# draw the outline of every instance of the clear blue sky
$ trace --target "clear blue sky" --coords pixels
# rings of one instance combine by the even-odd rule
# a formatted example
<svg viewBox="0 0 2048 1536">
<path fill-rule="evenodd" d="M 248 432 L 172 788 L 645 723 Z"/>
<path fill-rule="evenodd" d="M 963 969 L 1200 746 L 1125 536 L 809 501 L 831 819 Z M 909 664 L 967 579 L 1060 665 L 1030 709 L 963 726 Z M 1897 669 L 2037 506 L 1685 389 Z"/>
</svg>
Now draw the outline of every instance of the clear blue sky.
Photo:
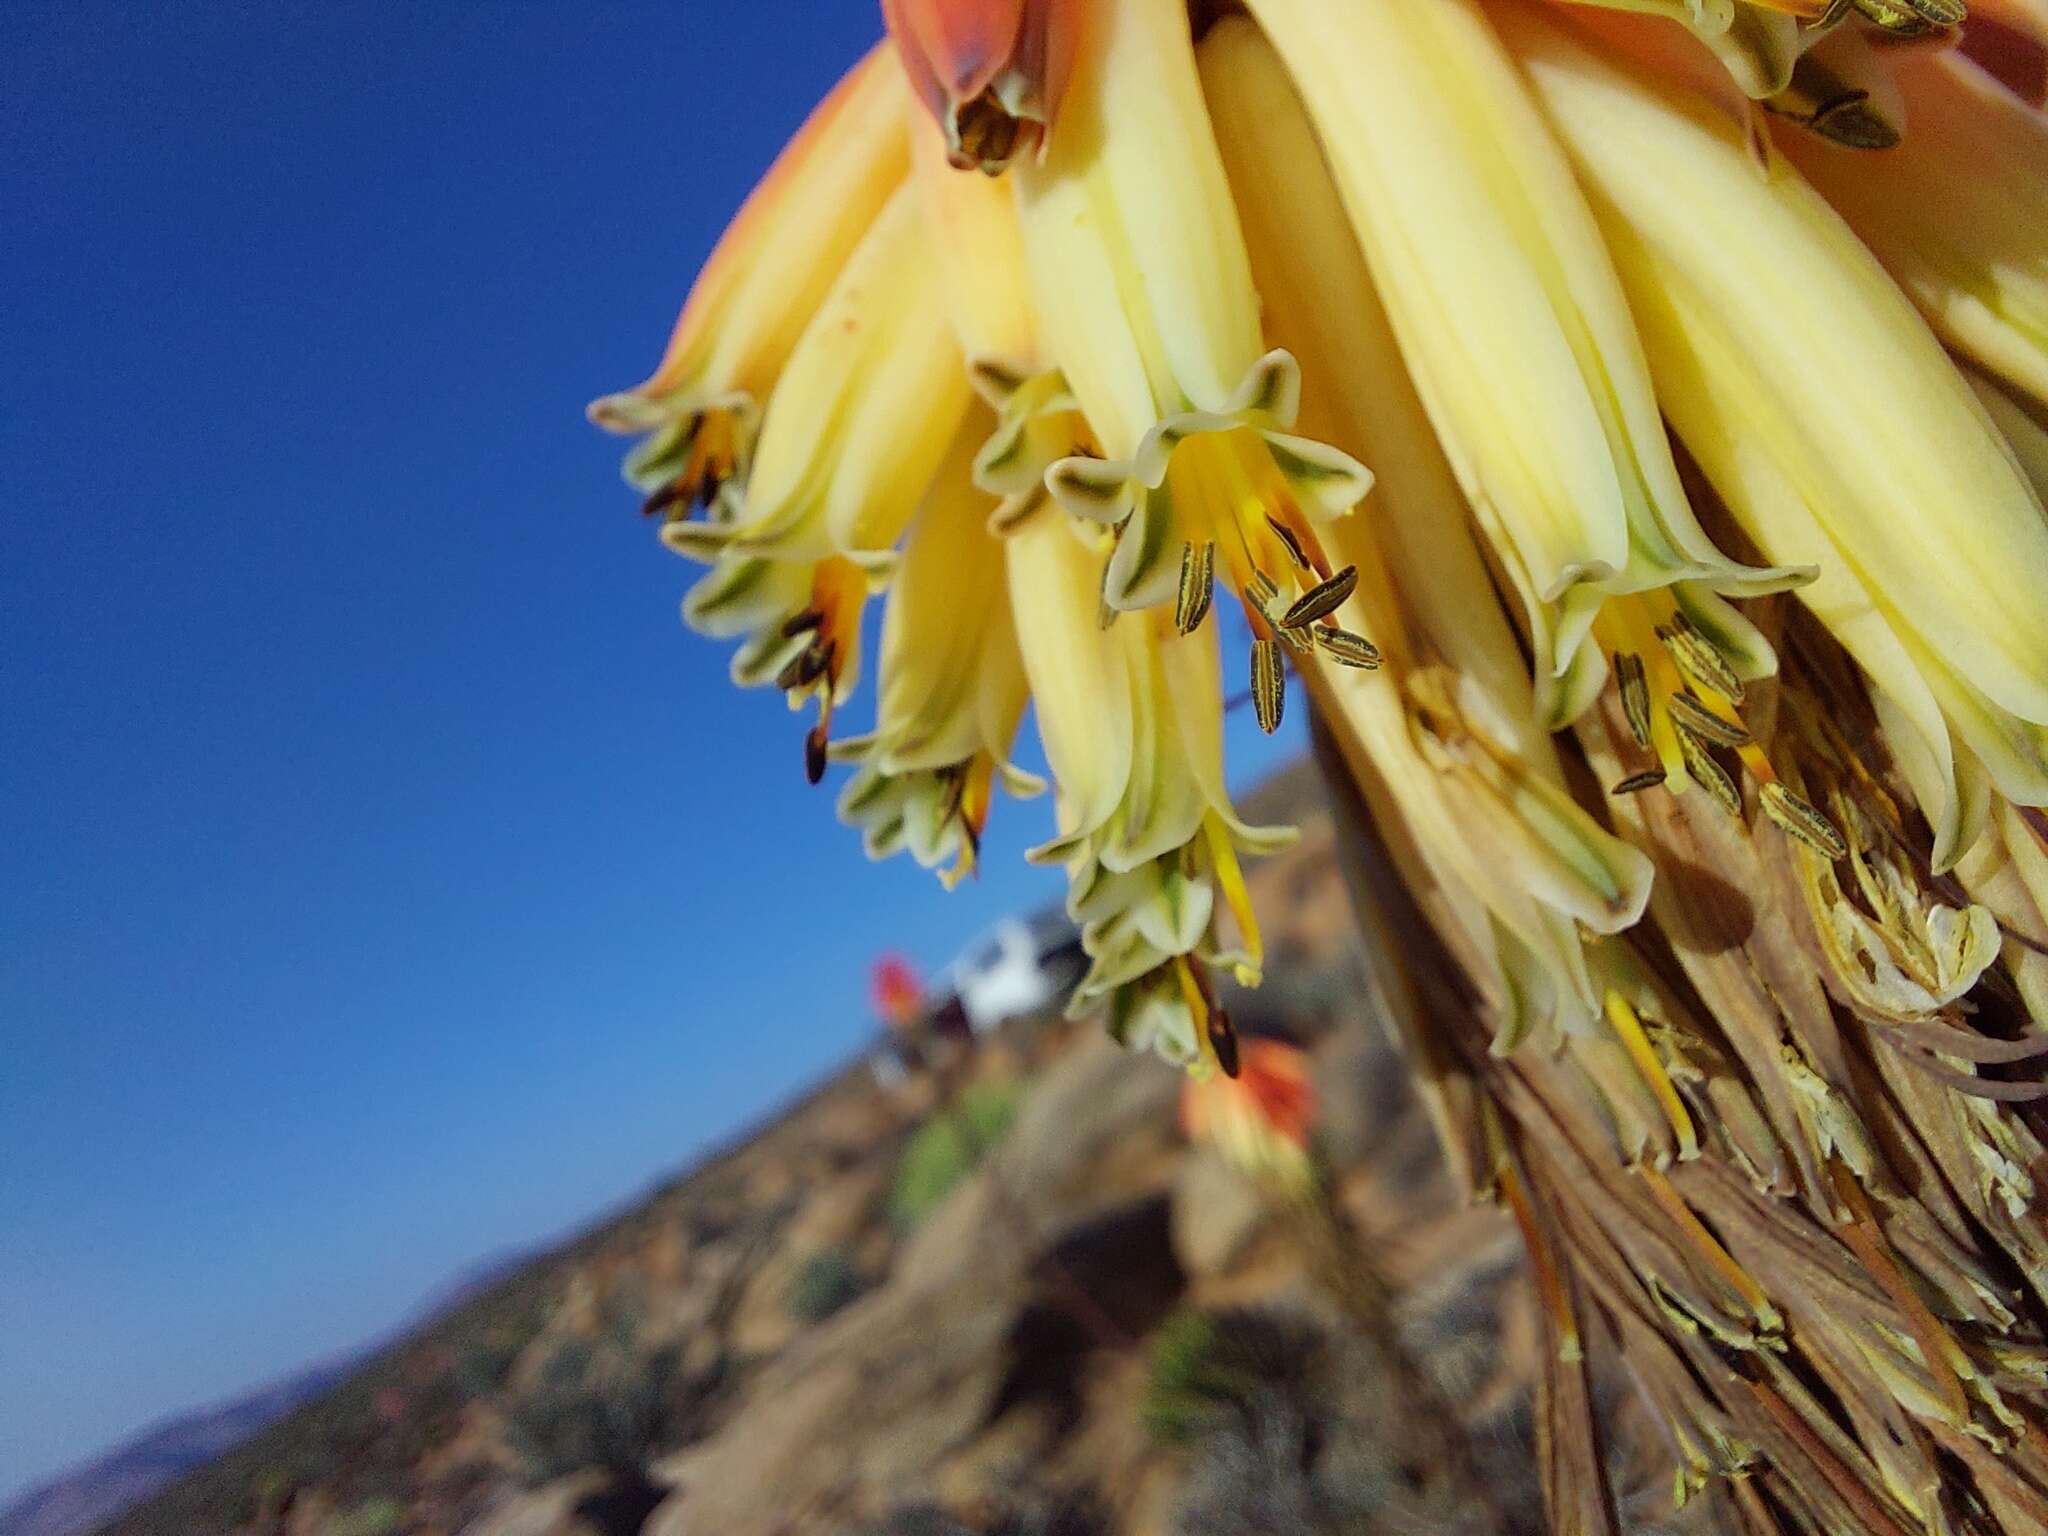
<svg viewBox="0 0 2048 1536">
<path fill-rule="evenodd" d="M 992 918 L 1057 890 L 1014 855 L 1049 829 L 1046 805 L 1000 806 L 988 876 L 952 898 L 908 862 L 871 867 L 800 772 L 800 726 L 773 696 L 730 691 L 722 650 L 683 633 L 675 609 L 691 569 L 659 548 L 614 472 L 619 448 L 581 421 L 582 402 L 651 366 L 696 263 L 784 136 L 879 28 L 868 0 L 678 0 L 630 5 L 15 4 L 0 75 L 0 1195 L 0 1496 L 144 1423 L 370 1337 L 477 1256 L 563 1229 L 686 1160 L 859 1043 L 868 963 L 892 945 L 934 968 Z M 1240 780 L 1299 743 L 1292 732 L 1239 760 Z"/>
</svg>

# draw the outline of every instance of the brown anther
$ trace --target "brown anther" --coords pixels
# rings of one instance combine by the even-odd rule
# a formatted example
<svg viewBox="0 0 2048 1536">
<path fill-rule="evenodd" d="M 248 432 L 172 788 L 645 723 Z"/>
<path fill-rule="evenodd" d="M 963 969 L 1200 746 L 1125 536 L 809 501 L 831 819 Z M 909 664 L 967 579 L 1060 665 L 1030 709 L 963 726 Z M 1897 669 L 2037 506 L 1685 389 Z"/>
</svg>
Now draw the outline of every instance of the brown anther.
<svg viewBox="0 0 2048 1536">
<path fill-rule="evenodd" d="M 1247 583 L 1247 594 L 1261 614 L 1265 615 L 1280 594 L 1277 585 L 1263 570 L 1253 569 Z"/>
<path fill-rule="evenodd" d="M 1646 749 L 1651 745 L 1651 722 L 1648 690 L 1642 659 L 1633 653 L 1617 653 L 1613 658 L 1624 716 L 1633 739 L 1638 747 Z"/>
<path fill-rule="evenodd" d="M 690 493 L 690 488 L 682 478 L 678 478 L 659 489 L 643 501 L 641 511 L 642 517 L 652 517 L 669 509 L 680 503 L 686 503 L 694 499 Z"/>
<path fill-rule="evenodd" d="M 1347 566 L 1303 594 L 1278 621 L 1281 628 L 1290 629 L 1312 624 L 1331 613 L 1345 602 L 1356 588 L 1359 573 L 1355 566 Z"/>
<path fill-rule="evenodd" d="M 1268 513 L 1266 521 L 1285 546 L 1291 560 L 1300 571 L 1312 571 L 1314 567 L 1297 533 L 1282 520 Z"/>
<path fill-rule="evenodd" d="M 1281 648 L 1274 640 L 1260 639 L 1254 641 L 1251 658 L 1252 694 L 1257 721 L 1262 731 L 1270 735 L 1277 731 L 1282 719 L 1285 699 L 1285 676 Z"/>
<path fill-rule="evenodd" d="M 1759 793 L 1761 806 L 1770 819 L 1796 840 L 1832 861 L 1838 861 L 1848 856 L 1848 844 L 1832 821 L 1813 805 L 1775 781 L 1761 786 Z"/>
<path fill-rule="evenodd" d="M 776 676 L 776 686 L 785 691 L 806 688 L 816 682 L 825 669 L 826 658 L 822 648 L 814 644 L 806 647 L 786 663 Z"/>
<path fill-rule="evenodd" d="M 815 785 L 821 782 L 825 774 L 828 757 L 829 734 L 826 723 L 821 721 L 806 734 L 804 750 L 806 778 L 810 784 Z"/>
<path fill-rule="evenodd" d="M 1696 685 L 1720 693 L 1738 706 L 1745 700 L 1746 687 L 1719 649 L 1683 614 L 1676 614 L 1670 624 L 1659 626 L 1656 632 L 1680 670 Z"/>
<path fill-rule="evenodd" d="M 1613 796 L 1627 796 L 1663 786 L 1668 781 L 1665 772 L 1660 767 L 1631 775 L 1614 785 L 1608 792 Z"/>
<path fill-rule="evenodd" d="M 1734 748 L 1749 744 L 1753 739 L 1749 731 L 1740 724 L 1723 718 L 1707 708 L 1696 698 L 1688 693 L 1679 693 L 1668 696 L 1665 703 L 1677 727 L 1711 745 Z"/>
<path fill-rule="evenodd" d="M 791 639 L 801 634 L 818 628 L 824 622 L 824 613 L 818 608 L 812 605 L 787 618 L 781 627 L 779 633 L 784 639 Z"/>
<path fill-rule="evenodd" d="M 1686 768 L 1695 781 L 1729 814 L 1739 819 L 1742 813 L 1741 797 L 1733 780 L 1713 757 L 1705 744 L 1689 732 L 1680 729 L 1677 738 Z"/>
<path fill-rule="evenodd" d="M 1175 624 L 1179 634 L 1188 634 L 1199 628 L 1209 611 L 1213 597 L 1215 545 L 1206 541 L 1198 545 L 1191 543 L 1184 546 L 1181 574 L 1175 609 Z"/>
<path fill-rule="evenodd" d="M 1318 626 L 1311 631 L 1315 644 L 1341 665 L 1367 670 L 1375 669 L 1380 665 L 1381 654 L 1376 646 L 1364 637 L 1342 629 Z"/>
<path fill-rule="evenodd" d="M 989 90 L 959 107 L 954 114 L 954 130 L 959 147 L 949 157 L 957 169 L 978 169 L 989 175 L 999 174 L 1017 153 L 1025 125 L 1005 108 Z"/>
<path fill-rule="evenodd" d="M 1208 1009 L 1207 1030 L 1209 1042 L 1215 1052 L 1219 1066 L 1226 1076 L 1234 1080 L 1240 1075 L 1240 1055 L 1236 1033 L 1227 1012 L 1220 1006 L 1212 1004 Z"/>
</svg>

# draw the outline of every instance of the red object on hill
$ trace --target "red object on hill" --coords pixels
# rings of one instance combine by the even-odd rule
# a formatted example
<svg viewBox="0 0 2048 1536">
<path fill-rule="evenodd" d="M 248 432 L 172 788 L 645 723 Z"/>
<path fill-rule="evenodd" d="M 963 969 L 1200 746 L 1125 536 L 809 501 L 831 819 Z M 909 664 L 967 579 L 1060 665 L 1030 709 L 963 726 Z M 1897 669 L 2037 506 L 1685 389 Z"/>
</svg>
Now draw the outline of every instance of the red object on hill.
<svg viewBox="0 0 2048 1536">
<path fill-rule="evenodd" d="M 875 963 L 871 976 L 870 994 L 873 1009 L 891 1030 L 904 1030 L 918 1023 L 925 1011 L 924 987 L 912 966 L 900 955 L 886 954 Z"/>
</svg>

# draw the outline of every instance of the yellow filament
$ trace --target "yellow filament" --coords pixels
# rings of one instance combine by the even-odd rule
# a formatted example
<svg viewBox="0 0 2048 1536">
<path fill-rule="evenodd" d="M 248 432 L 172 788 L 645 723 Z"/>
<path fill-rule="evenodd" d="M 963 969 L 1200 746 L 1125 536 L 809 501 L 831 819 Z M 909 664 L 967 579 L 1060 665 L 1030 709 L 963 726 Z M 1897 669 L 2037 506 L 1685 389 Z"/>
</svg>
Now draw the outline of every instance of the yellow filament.
<svg viewBox="0 0 2048 1536">
<path fill-rule="evenodd" d="M 1255 985 L 1263 962 L 1263 942 L 1241 866 L 1227 828 L 1212 811 L 1204 817 L 1204 829 L 1216 868 L 1217 879 L 1229 908 L 1240 930 L 1252 974 L 1246 979 L 1241 966 L 1239 978 L 1244 985 Z"/>
<path fill-rule="evenodd" d="M 1174 968 L 1183 999 L 1193 1020 L 1198 1054 L 1196 1061 L 1189 1068 L 1191 1074 L 1201 1081 L 1213 1076 L 1220 1068 L 1208 1027 L 1208 1006 L 1200 985 L 1193 974 L 1190 961 L 1185 955 L 1174 958 Z"/>
<path fill-rule="evenodd" d="M 1754 1278 L 1735 1260 L 1703 1224 L 1664 1175 L 1647 1165 L 1636 1170 L 1659 1204 L 1715 1275 L 1724 1281 L 1752 1312 L 1763 1331 L 1776 1332 L 1782 1328 L 1782 1318 Z"/>
<path fill-rule="evenodd" d="M 1634 1009 L 1618 991 L 1609 990 L 1605 996 L 1604 1010 L 1609 1023 L 1664 1112 L 1678 1143 L 1680 1160 L 1690 1160 L 1698 1155 L 1699 1146 L 1693 1121 L 1645 1033 Z"/>
</svg>

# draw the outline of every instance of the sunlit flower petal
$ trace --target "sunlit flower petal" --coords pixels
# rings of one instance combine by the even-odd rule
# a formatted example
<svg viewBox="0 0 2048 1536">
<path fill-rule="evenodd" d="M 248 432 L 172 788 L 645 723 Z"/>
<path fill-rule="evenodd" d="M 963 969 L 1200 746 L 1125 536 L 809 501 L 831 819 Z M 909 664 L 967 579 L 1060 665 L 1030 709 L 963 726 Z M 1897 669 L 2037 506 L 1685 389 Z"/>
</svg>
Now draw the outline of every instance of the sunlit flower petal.
<svg viewBox="0 0 2048 1536">
<path fill-rule="evenodd" d="M 1193 66 L 1185 8 L 1176 0 L 1126 0 L 1089 10 L 1060 135 L 1043 164 L 1015 172 L 1048 361 L 1058 365 L 1103 455 L 1053 465 L 1047 483 L 1067 510 L 1117 531 L 1102 591 L 1111 607 L 1128 610 L 1173 605 L 1186 628 L 1201 621 L 1218 573 L 1239 593 L 1260 645 L 1275 645 L 1280 616 L 1334 573 L 1319 553 L 1315 525 L 1348 511 L 1370 485 L 1370 475 L 1350 457 L 1290 433 L 1299 393 L 1292 359 L 1265 351 L 1244 245 Z M 1276 668 L 1272 652 L 1259 652 L 1254 668 Z"/>
<path fill-rule="evenodd" d="M 816 108 L 731 223 L 696 280 L 659 367 L 645 383 L 591 404 L 590 419 L 614 432 L 650 435 L 627 461 L 627 478 L 654 499 L 649 506 L 685 516 L 698 501 L 709 501 L 727 478 L 745 475 L 762 404 L 803 331 L 862 236 L 905 175 L 907 162 L 900 124 L 903 89 L 900 72 L 885 45 L 878 45 Z"/>
<path fill-rule="evenodd" d="M 1909 130 L 1898 145 L 1875 157 L 1794 136 L 1784 139 L 1781 148 L 1877 255 L 1950 346 L 2048 406 L 2048 204 L 2048 119 L 2018 102 L 1966 61 L 1948 55 L 1912 56 L 1895 62 Z"/>
<path fill-rule="evenodd" d="M 905 186 L 894 195 L 846 265 L 792 354 L 768 404 L 752 474 L 736 522 L 720 532 L 740 548 L 785 559 L 820 559 L 831 553 L 886 551 L 900 535 L 946 452 L 972 401 L 968 378 L 943 305 L 933 302 L 940 280 L 915 187 Z"/>
<path fill-rule="evenodd" d="M 1312 0 L 1253 0 L 1251 8 L 1286 61 L 1324 143 L 1406 361 L 1468 497 L 1529 611 L 1543 673 L 1558 680 L 1573 672 L 1602 604 L 1611 597 L 1696 580 L 1723 594 L 1752 595 L 1796 583 L 1796 570 L 1746 570 L 1719 553 L 1700 529 L 1678 482 L 1628 309 L 1570 169 L 1484 16 L 1467 0 L 1425 5 L 1369 0 L 1329 8 Z"/>
<path fill-rule="evenodd" d="M 1665 410 L 1736 518 L 1769 559 L 1818 561 L 1827 571 L 1814 607 L 1918 732 L 1929 764 L 1948 754 L 1927 695 L 2011 799 L 2037 805 L 2048 791 L 2048 520 L 1976 398 L 1904 299 L 1837 217 L 1788 166 L 1762 177 L 1734 132 L 1701 107 L 1676 100 L 1517 11 L 1512 31 L 1533 82 L 1584 173 L 1647 342 Z M 1915 784 L 1943 838 L 1943 864 L 1967 845 L 1956 793 Z"/>
<path fill-rule="evenodd" d="M 950 863 L 943 877 L 949 885 L 976 868 L 980 839 L 997 783 L 1018 795 L 1042 787 L 1007 760 L 1028 696 L 1011 613 L 1003 544 L 986 530 L 993 502 L 972 483 L 972 460 L 989 422 L 979 413 L 966 421 L 913 522 L 886 601 L 880 643 L 877 723 L 872 735 L 837 742 L 832 756 L 861 764 L 838 802 L 842 818 L 861 828 L 871 857 L 906 847 L 927 867 Z"/>
<path fill-rule="evenodd" d="M 1651 868 L 1644 856 L 1602 829 L 1564 793 L 1556 756 L 1535 711 L 1527 670 L 1470 533 L 1466 507 L 1407 376 L 1311 128 L 1276 54 L 1247 20 L 1218 22 L 1200 46 L 1202 72 L 1266 307 L 1267 332 L 1296 352 L 1311 388 L 1304 416 L 1312 431 L 1380 465 L 1374 497 L 1360 514 L 1329 529 L 1327 548 L 1360 575 L 1337 619 L 1377 638 L 1383 670 L 1369 673 L 1315 652 L 1319 693 L 1368 752 L 1389 797 L 1441 878 L 1457 881 L 1546 968 L 1569 1017 L 1589 1022 L 1598 1007 L 1579 952 L 1578 924 L 1611 933 L 1637 920 L 1647 898 Z M 1493 930 L 1482 927 L 1474 942 L 1490 945 Z"/>
<path fill-rule="evenodd" d="M 1044 501 L 1008 531 L 1006 552 L 1018 638 L 1057 795 L 1060 835 L 1032 852 L 1033 859 L 1067 866 L 1069 905 L 1092 963 L 1074 1001 L 1085 1010 L 1165 967 L 1186 966 L 1189 959 L 1233 964 L 1248 981 L 1257 977 L 1262 948 L 1239 866 L 1240 852 L 1269 852 L 1293 838 L 1291 829 L 1252 827 L 1238 817 L 1224 788 L 1219 661 L 1213 620 L 1184 635 L 1176 632 L 1168 614 L 1106 615 L 1099 597 L 1103 550 L 1091 534 Z M 1240 947 L 1226 946 L 1216 923 L 1229 910 L 1239 933 Z M 1162 1042 L 1185 1038 L 1169 1030 Z"/>
</svg>

